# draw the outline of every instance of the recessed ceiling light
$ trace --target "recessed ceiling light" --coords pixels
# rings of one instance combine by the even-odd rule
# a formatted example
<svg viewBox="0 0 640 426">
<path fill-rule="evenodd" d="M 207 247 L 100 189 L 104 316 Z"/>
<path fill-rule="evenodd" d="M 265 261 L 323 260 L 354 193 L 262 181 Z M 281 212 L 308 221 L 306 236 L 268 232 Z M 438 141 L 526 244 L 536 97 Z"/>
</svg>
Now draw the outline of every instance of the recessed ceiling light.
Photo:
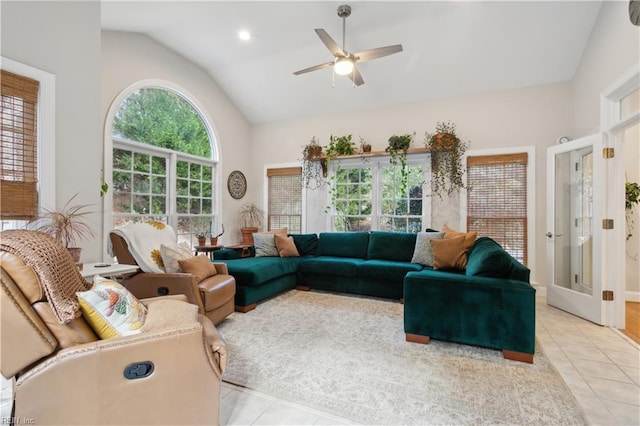
<svg viewBox="0 0 640 426">
<path fill-rule="evenodd" d="M 242 30 L 238 32 L 238 36 L 241 40 L 246 41 L 250 40 L 251 36 L 249 32 L 245 30 Z"/>
</svg>

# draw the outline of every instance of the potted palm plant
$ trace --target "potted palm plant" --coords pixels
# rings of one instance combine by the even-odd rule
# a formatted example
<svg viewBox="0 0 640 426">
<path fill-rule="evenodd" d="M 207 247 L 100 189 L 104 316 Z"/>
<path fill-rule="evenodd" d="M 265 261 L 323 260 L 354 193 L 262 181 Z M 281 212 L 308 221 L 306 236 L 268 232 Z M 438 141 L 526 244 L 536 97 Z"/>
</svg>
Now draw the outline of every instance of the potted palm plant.
<svg viewBox="0 0 640 426">
<path fill-rule="evenodd" d="M 95 235 L 92 229 L 86 221 L 86 217 L 93 212 L 85 210 L 89 204 L 82 204 L 70 205 L 78 195 L 77 193 L 59 210 L 44 208 L 42 213 L 29 224 L 34 229 L 48 234 L 51 236 L 67 249 L 77 264 L 80 260 L 81 252 L 81 248 L 76 246 L 79 241 Z"/>
<path fill-rule="evenodd" d="M 445 193 L 449 195 L 459 189 L 464 189 L 465 185 L 463 180 L 464 170 L 462 161 L 465 153 L 468 147 L 468 143 L 462 142 L 460 138 L 456 135 L 456 125 L 450 122 L 438 122 L 436 126 L 436 132 L 432 134 L 427 132 L 425 134 L 425 147 L 430 153 L 431 158 L 432 174 L 431 186 L 434 193 L 441 197 Z"/>
<path fill-rule="evenodd" d="M 253 245 L 253 233 L 257 232 L 262 225 L 264 212 L 253 203 L 247 203 L 242 205 L 240 213 L 240 216 L 243 222 L 243 226 L 241 230 L 243 240 L 242 243 L 245 244 Z"/>
</svg>

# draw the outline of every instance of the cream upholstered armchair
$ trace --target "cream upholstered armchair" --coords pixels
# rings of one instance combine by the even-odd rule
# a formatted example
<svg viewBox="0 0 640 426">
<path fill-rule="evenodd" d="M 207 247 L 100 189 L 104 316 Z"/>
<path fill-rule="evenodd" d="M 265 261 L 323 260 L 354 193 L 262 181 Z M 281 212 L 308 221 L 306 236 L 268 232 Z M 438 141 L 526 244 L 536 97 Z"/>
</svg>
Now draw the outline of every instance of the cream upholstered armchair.
<svg viewBox="0 0 640 426">
<path fill-rule="evenodd" d="M 154 221 L 142 223 L 132 223 L 110 231 L 110 241 L 112 250 L 119 263 L 137 265 L 141 268 L 140 272 L 123 279 L 122 283 L 138 298 L 145 298 L 168 295 L 183 294 L 187 297 L 188 302 L 197 305 L 202 313 L 208 317 L 216 325 L 234 311 L 235 303 L 236 282 L 233 276 L 229 275 L 227 267 L 224 263 L 212 263 L 216 274 L 203 278 L 176 268 L 167 272 L 161 260 L 165 247 L 177 247 L 175 231 L 168 225 Z M 189 248 L 186 255 L 193 256 Z"/>
<path fill-rule="evenodd" d="M 15 377 L 13 409 L 14 417 L 39 424 L 217 424 L 219 420 L 220 382 L 226 363 L 226 348 L 216 329 L 209 319 L 197 313 L 196 307 L 185 302 L 185 295 L 142 300 L 147 309 L 145 324 L 134 334 L 101 339 L 82 306 L 80 312 L 74 304 L 75 289 L 90 292 L 68 253 L 51 238 L 47 249 L 30 241 L 47 242 L 41 233 L 32 231 L 6 231 L 0 234 L 0 302 L 1 316 L 0 339 L 0 371 L 5 378 Z M 22 244 L 7 246 L 17 236 L 22 239 Z M 180 310 L 190 311 L 191 315 L 176 315 Z"/>
</svg>

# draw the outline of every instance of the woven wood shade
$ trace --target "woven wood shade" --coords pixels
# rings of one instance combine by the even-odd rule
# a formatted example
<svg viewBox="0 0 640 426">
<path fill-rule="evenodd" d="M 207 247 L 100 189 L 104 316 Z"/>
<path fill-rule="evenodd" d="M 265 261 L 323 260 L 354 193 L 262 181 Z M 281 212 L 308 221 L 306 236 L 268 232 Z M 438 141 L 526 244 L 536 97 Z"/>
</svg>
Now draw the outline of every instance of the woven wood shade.
<svg viewBox="0 0 640 426">
<path fill-rule="evenodd" d="M 515 258 L 526 265 L 527 259 L 527 154 L 523 153 L 513 154 L 469 157 L 467 161 L 468 183 L 471 189 L 467 193 L 467 231 L 477 231 L 479 235 L 488 236 L 492 238 L 500 244 Z"/>
<path fill-rule="evenodd" d="M 0 215 L 1 219 L 24 220 L 30 220 L 37 216 L 38 199 L 37 188 L 37 105 L 39 82 L 0 69 L 1 91 L 0 114 L 1 118 L 0 129 L 2 140 L 0 147 Z"/>
<path fill-rule="evenodd" d="M 302 171 L 300 167 L 291 167 L 289 168 L 267 169 L 268 185 L 268 205 L 267 224 L 269 230 L 278 229 L 287 227 L 290 233 L 300 233 L 302 230 Z"/>
</svg>

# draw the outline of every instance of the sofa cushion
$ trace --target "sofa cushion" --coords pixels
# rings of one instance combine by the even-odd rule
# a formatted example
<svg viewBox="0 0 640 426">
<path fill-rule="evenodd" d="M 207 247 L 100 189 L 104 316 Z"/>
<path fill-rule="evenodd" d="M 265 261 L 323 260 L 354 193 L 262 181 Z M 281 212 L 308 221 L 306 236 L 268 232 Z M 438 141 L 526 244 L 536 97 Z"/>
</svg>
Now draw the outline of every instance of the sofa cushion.
<svg viewBox="0 0 640 426">
<path fill-rule="evenodd" d="M 217 270 L 210 260 L 208 256 L 193 256 L 187 259 L 178 260 L 181 269 L 185 272 L 195 276 L 196 282 L 200 282 L 209 277 L 217 274 Z"/>
<path fill-rule="evenodd" d="M 329 256 L 323 256 L 319 257 L 307 257 L 300 265 L 300 271 L 311 273 L 318 275 L 331 276 L 341 276 L 345 277 L 357 275 L 358 266 L 364 262 L 363 259 Z"/>
<path fill-rule="evenodd" d="M 509 278 L 529 282 L 529 270 L 510 256 L 499 244 L 489 237 L 480 237 L 474 244 L 469 253 L 468 257 L 466 275 L 469 276 L 482 276 L 498 278 Z"/>
<path fill-rule="evenodd" d="M 474 242 L 464 234 L 456 237 L 437 240 L 437 239 L 430 240 L 432 247 L 434 259 L 433 268 L 437 270 L 442 269 L 450 269 L 463 270 L 466 268 L 467 260 L 467 253 Z"/>
<path fill-rule="evenodd" d="M 230 274 L 235 278 L 237 286 L 257 286 L 273 279 L 286 275 L 296 273 L 300 262 L 304 258 L 296 257 L 281 258 L 279 257 L 249 257 L 240 259 L 222 260 L 227 266 Z"/>
<path fill-rule="evenodd" d="M 76 293 L 84 317 L 97 335 L 102 339 L 129 335 L 139 333 L 146 319 L 147 309 L 138 299 L 119 283 L 99 276 L 95 276 L 93 286 L 90 290 Z"/>
<path fill-rule="evenodd" d="M 329 232 L 325 233 L 320 233 L 316 256 L 328 256 L 367 259 L 367 255 L 369 240 L 369 232 Z"/>
<path fill-rule="evenodd" d="M 416 242 L 416 233 L 379 231 L 372 231 L 370 232 L 367 256 L 368 259 L 372 259 L 389 260 L 403 262 L 410 262 L 413 255 Z"/>
<path fill-rule="evenodd" d="M 300 255 L 296 247 L 292 237 L 281 234 L 275 234 L 274 237 L 276 247 L 281 258 L 282 257 L 299 257 Z"/>
<path fill-rule="evenodd" d="M 357 273 L 359 277 L 367 278 L 371 278 L 379 280 L 387 280 L 392 283 L 401 283 L 407 272 L 414 271 L 418 271 L 422 270 L 422 265 L 408 262 L 402 262 L 387 260 L 373 259 L 375 260 L 367 260 L 357 266 Z"/>
<path fill-rule="evenodd" d="M 254 233 L 253 238 L 255 250 L 255 257 L 272 257 L 279 256 L 278 251 L 275 244 L 274 234 L 270 233 Z"/>
<path fill-rule="evenodd" d="M 182 242 L 178 244 L 160 244 L 160 253 L 165 272 L 170 273 L 178 273 L 183 272 L 177 261 L 189 258 L 194 256 L 191 246 L 186 242 Z"/>
<path fill-rule="evenodd" d="M 305 256 L 310 255 L 315 256 L 317 251 L 318 245 L 318 236 L 314 233 L 310 234 L 289 234 L 293 239 L 300 256 Z"/>
<path fill-rule="evenodd" d="M 442 239 L 444 236 L 444 232 L 421 232 L 417 234 L 416 242 L 413 255 L 410 262 L 420 264 L 424 266 L 433 266 L 433 253 L 430 241 L 432 239 Z"/>
</svg>

